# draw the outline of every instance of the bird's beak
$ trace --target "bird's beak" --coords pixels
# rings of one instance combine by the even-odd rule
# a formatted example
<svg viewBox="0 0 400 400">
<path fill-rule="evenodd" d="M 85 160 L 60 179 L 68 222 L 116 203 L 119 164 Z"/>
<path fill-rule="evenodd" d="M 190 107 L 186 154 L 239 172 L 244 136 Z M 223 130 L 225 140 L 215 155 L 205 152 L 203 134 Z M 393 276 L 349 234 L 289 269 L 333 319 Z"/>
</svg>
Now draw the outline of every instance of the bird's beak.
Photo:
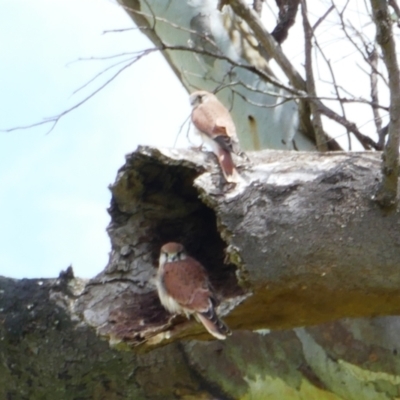
<svg viewBox="0 0 400 400">
<path fill-rule="evenodd" d="M 178 254 L 174 254 L 170 255 L 170 258 L 171 262 L 179 261 Z"/>
</svg>

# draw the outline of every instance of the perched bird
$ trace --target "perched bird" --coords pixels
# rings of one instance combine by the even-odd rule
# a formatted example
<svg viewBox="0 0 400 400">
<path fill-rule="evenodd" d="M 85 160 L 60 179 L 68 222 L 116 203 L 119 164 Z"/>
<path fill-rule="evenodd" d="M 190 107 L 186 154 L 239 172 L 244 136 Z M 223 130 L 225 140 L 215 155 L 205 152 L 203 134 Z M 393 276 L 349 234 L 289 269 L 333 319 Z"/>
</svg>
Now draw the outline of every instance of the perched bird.
<svg viewBox="0 0 400 400">
<path fill-rule="evenodd" d="M 214 153 L 217 157 L 223 174 L 227 182 L 231 182 L 238 183 L 242 180 L 234 164 L 231 153 L 241 155 L 238 142 L 235 125 L 229 112 L 213 93 L 205 91 L 196 91 L 190 95 L 190 101 L 192 108 L 191 119 L 195 127 L 197 132 L 202 138 L 203 142 L 209 145 Z"/>
<path fill-rule="evenodd" d="M 159 297 L 162 304 L 170 313 L 185 314 L 188 318 L 193 314 L 197 320 L 202 323 L 209 333 L 218 339 L 224 339 L 232 333 L 222 320 L 217 315 L 215 311 L 216 302 L 217 303 L 213 289 L 209 281 L 206 270 L 198 261 L 188 255 L 182 244 L 173 242 L 169 242 L 161 247 L 158 273 L 157 271 L 156 284 Z"/>
</svg>

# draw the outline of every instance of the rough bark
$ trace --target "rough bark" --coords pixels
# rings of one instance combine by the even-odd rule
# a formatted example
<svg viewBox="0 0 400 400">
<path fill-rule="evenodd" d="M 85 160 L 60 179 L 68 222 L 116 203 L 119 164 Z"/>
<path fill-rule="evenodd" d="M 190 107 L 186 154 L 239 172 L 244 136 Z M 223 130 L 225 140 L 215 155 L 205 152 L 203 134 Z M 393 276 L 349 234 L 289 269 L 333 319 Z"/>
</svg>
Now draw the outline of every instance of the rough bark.
<svg viewBox="0 0 400 400">
<path fill-rule="evenodd" d="M 285 41 L 288 36 L 290 28 L 294 25 L 297 12 L 300 0 L 276 0 L 276 3 L 279 9 L 278 20 L 278 24 L 274 29 L 271 34 L 280 45 Z"/>
<path fill-rule="evenodd" d="M 250 162 L 238 166 L 247 183 L 239 187 L 225 186 L 213 155 L 190 151 L 158 150 L 144 147 L 129 155 L 112 186 L 111 223 L 108 229 L 112 244 L 110 260 L 105 270 L 87 283 L 74 277 L 70 269 L 53 280 L 26 280 L 0 279 L 0 398 L 9 399 L 61 398 L 66 399 L 239 399 L 305 399 L 395 399 L 400 394 L 400 365 L 397 354 L 400 325 L 399 312 L 399 211 L 384 212 L 370 199 L 379 178 L 379 153 L 299 153 L 268 151 L 250 154 Z M 181 240 L 193 255 L 204 263 L 222 301 L 220 312 L 235 333 L 225 341 L 196 341 L 187 339 L 211 339 L 198 323 L 166 314 L 158 301 L 151 278 L 154 274 L 160 244 L 169 240 Z M 250 333 L 247 329 L 263 329 L 262 333 Z M 345 317 L 376 317 L 371 319 L 349 319 Z"/>
</svg>

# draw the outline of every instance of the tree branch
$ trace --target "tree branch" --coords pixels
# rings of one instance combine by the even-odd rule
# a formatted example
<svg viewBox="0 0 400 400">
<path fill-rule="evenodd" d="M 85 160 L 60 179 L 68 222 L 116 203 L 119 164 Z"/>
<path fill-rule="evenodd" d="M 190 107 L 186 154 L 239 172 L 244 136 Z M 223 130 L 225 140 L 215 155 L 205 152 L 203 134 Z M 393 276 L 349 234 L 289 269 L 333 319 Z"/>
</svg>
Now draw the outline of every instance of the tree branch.
<svg viewBox="0 0 400 400">
<path fill-rule="evenodd" d="M 294 24 L 298 9 L 299 4 L 300 0 L 276 0 L 277 5 L 279 9 L 279 13 L 278 15 L 279 19 L 278 23 L 274 29 L 271 34 L 280 45 L 286 40 L 289 30 Z"/>
<path fill-rule="evenodd" d="M 378 69 L 378 62 L 379 58 L 375 43 L 372 46 L 370 51 L 367 47 L 366 50 L 368 55 L 368 59 L 371 65 L 370 80 L 370 89 L 371 99 L 374 104 L 372 108 L 376 130 L 378 133 L 382 131 L 382 119 L 380 115 L 379 108 L 375 105 L 379 103 L 378 86 L 378 76 L 376 72 Z M 384 135 L 379 135 L 378 144 L 382 150 L 384 147 Z"/>
<path fill-rule="evenodd" d="M 400 213 L 384 219 L 380 209 L 371 202 L 371 194 L 376 184 L 380 162 L 378 153 L 335 153 L 329 154 L 273 151 L 249 153 L 251 163 L 237 163 L 245 183 L 238 187 L 225 186 L 213 154 L 183 150 L 161 150 L 142 147 L 127 157 L 126 165 L 119 171 L 117 180 L 111 188 L 113 196 L 111 209 L 112 223 L 108 229 L 113 245 L 109 263 L 105 271 L 92 280 L 81 297 L 77 308 L 100 333 L 118 343 L 147 346 L 189 336 L 205 335 L 198 324 L 170 317 L 160 305 L 151 282 L 161 245 L 168 241 L 183 242 L 190 253 L 207 267 L 212 282 L 222 302 L 220 311 L 232 329 L 281 328 L 318 323 L 347 316 L 367 316 L 371 313 L 389 314 L 398 311 L 400 276 L 396 271 L 400 261 L 395 228 L 400 221 Z M 296 302 L 282 306 L 282 298 L 297 298 Z M 268 315 L 255 312 L 261 307 L 268 307 Z M 105 285 L 109 288 L 104 295 L 100 288 Z M 313 312 L 316 302 L 319 306 L 319 312 Z M 353 250 L 363 248 L 362 254 Z"/>
<path fill-rule="evenodd" d="M 306 2 L 305 0 L 301 0 L 302 15 L 305 44 L 305 61 L 306 79 L 307 91 L 310 96 L 317 97 L 312 64 L 312 44 L 313 30 L 308 20 Z M 320 112 L 316 104 L 312 102 L 310 104 L 312 116 L 312 122 L 314 129 L 317 147 L 318 151 L 327 151 L 328 149 Z"/>
<path fill-rule="evenodd" d="M 400 372 L 397 355 L 400 317 L 376 317 L 399 313 L 400 285 L 398 240 L 399 212 L 388 217 L 369 197 L 379 175 L 379 153 L 331 153 L 267 151 L 250 153 L 251 163 L 237 164 L 245 182 L 243 187 L 225 186 L 213 154 L 184 150 L 141 147 L 127 157 L 112 187 L 109 233 L 112 245 L 109 262 L 105 270 L 88 282 L 75 278 L 70 270 L 51 280 L 20 280 L 0 278 L 0 399 L 54 399 L 54 393 L 68 394 L 67 398 L 161 400 L 253 397 L 254 393 L 265 393 L 279 373 L 279 384 L 273 388 L 277 398 L 284 398 L 288 393 L 305 398 L 320 398 L 331 391 L 344 398 L 352 398 L 355 388 L 367 398 L 394 397 Z M 171 240 L 183 241 L 190 253 L 204 264 L 222 302 L 219 311 L 234 332 L 226 341 L 190 340 L 211 338 L 197 322 L 169 315 L 161 306 L 152 283 L 161 243 Z M 378 385 L 366 385 L 360 375 L 383 383 Z M 306 389 L 294 389 L 293 382 L 307 382 Z M 248 376 L 249 368 L 267 378 Z M 337 319 L 373 315 L 374 319 Z M 259 335 L 245 330 L 263 328 Z M 292 326 L 302 326 L 293 330 L 281 330 Z M 233 374 L 247 379 L 231 379 Z M 270 332 L 264 328 L 280 328 Z"/>
<path fill-rule="evenodd" d="M 289 60 L 278 45 L 272 35 L 268 33 L 256 12 L 247 5 L 244 0 L 230 0 L 230 5 L 236 14 L 246 21 L 246 22 L 254 32 L 257 39 L 271 57 L 272 56 L 290 80 L 292 84 L 296 89 L 304 91 L 306 90 L 306 84 L 302 77 L 295 69 Z"/>
<path fill-rule="evenodd" d="M 329 82 L 333 85 L 336 95 L 336 100 L 339 100 L 339 104 L 341 109 L 343 118 L 347 119 L 346 113 L 345 110 L 343 103 L 347 102 L 340 96 L 339 87 L 336 81 L 336 79 L 330 60 L 326 57 L 325 53 L 319 44 L 317 38 L 314 36 L 315 43 L 317 48 L 322 56 L 328 67 L 331 76 L 332 82 Z M 350 151 L 352 150 L 351 137 L 350 132 L 347 128 L 348 146 L 348 150 Z M 365 149 L 366 146 L 361 142 Z"/>
<path fill-rule="evenodd" d="M 377 31 L 377 41 L 381 48 L 383 53 L 383 59 L 388 72 L 389 79 L 390 99 L 390 118 L 388 140 L 384 150 L 382 173 L 383 175 L 381 184 L 377 193 L 377 200 L 382 206 L 387 207 L 393 206 L 397 201 L 398 182 L 399 172 L 399 156 L 400 134 L 400 73 L 397 60 L 396 47 L 392 30 L 392 23 L 388 8 L 388 3 L 384 0 L 371 0 L 372 12 Z"/>
</svg>

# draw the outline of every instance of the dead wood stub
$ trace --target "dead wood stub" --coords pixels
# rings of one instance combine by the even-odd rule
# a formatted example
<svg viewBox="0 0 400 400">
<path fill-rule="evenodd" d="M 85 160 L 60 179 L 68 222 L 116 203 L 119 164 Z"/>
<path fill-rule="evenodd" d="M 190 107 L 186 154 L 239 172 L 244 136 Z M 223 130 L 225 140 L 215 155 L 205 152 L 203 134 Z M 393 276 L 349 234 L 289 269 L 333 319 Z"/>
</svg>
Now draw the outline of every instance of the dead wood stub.
<svg viewBox="0 0 400 400">
<path fill-rule="evenodd" d="M 93 313 L 89 316 L 93 325 L 100 326 L 99 331 L 102 335 L 109 336 L 115 341 L 125 341 L 131 344 L 138 344 L 171 326 L 171 317 L 161 306 L 152 280 L 156 272 L 160 248 L 165 242 L 174 241 L 183 243 L 189 254 L 199 260 L 207 270 L 218 295 L 221 299 L 233 297 L 241 291 L 236 280 L 234 264 L 225 264 L 225 243 L 218 233 L 215 213 L 200 200 L 198 192 L 193 183 L 201 171 L 201 164 L 167 158 L 158 151 L 153 149 L 140 148 L 137 152 L 128 155 L 126 163 L 119 171 L 116 182 L 111 187 L 112 201 L 109 213 L 113 217 L 108 229 L 112 244 L 110 260 L 105 270 L 88 284 L 88 292 L 82 304 L 91 305 Z M 100 285 L 110 286 L 108 290 L 89 290 Z M 107 313 L 107 320 L 97 320 L 96 315 Z"/>
</svg>

